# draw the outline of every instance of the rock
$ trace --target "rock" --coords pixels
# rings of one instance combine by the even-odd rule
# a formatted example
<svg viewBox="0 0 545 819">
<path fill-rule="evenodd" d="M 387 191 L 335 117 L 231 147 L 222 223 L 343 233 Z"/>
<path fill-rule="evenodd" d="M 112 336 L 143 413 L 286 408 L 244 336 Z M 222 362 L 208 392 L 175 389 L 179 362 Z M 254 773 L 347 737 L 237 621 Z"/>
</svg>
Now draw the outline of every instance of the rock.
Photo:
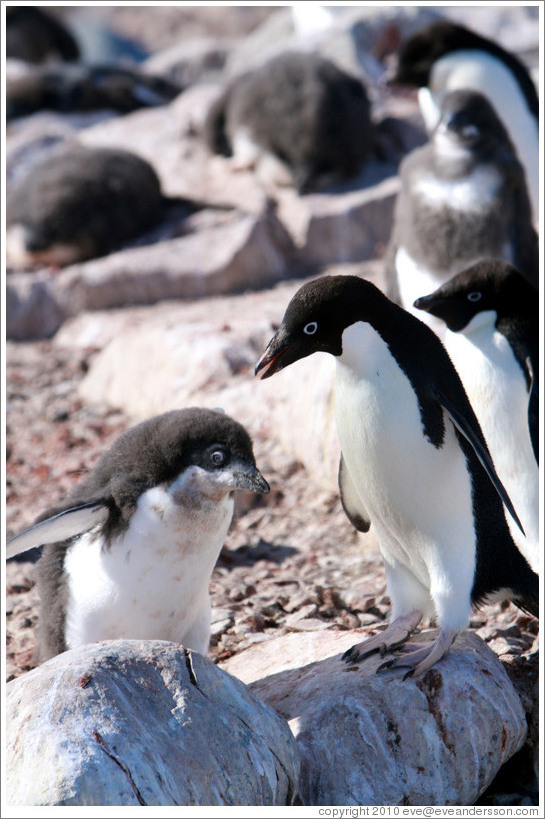
<svg viewBox="0 0 545 819">
<path fill-rule="evenodd" d="M 217 80 L 224 68 L 227 57 L 236 40 L 210 37 L 201 37 L 179 42 L 166 49 L 157 52 L 148 58 L 142 65 L 143 70 L 152 74 L 164 76 L 184 88 L 198 82 L 205 82 Z"/>
<path fill-rule="evenodd" d="M 7 733 L 5 805 L 153 805 L 289 805 L 297 786 L 298 758 L 294 741 L 284 720 L 249 691 L 243 684 L 200 655 L 164 641 L 131 641 L 108 642 L 85 646 L 56 657 L 6 686 L 6 729 Z"/>
<path fill-rule="evenodd" d="M 45 269 L 35 274 L 13 274 L 6 278 L 6 337 L 18 341 L 40 338 L 49 338 L 59 329 L 65 317 L 65 312 L 55 295 L 51 286 L 51 276 Z"/>
<path fill-rule="evenodd" d="M 382 256 L 389 240 L 395 202 L 399 191 L 399 178 L 394 175 L 387 176 L 387 166 L 382 167 L 380 163 L 371 163 L 345 192 L 333 194 L 314 194 L 297 201 L 290 197 L 280 197 L 279 216 L 290 229 L 300 250 L 301 262 L 309 268 L 326 265 L 366 261 Z"/>
<path fill-rule="evenodd" d="M 42 338 L 52 335 L 65 317 L 87 310 L 105 309 L 130 305 L 154 303 L 166 299 L 189 299 L 270 286 L 287 275 L 294 250 L 290 237 L 273 213 L 261 217 L 243 216 L 225 224 L 147 246 L 128 248 L 98 259 L 72 265 L 55 275 L 49 275 L 44 271 L 8 277 L 8 297 L 14 306 L 8 329 L 8 338 Z M 45 304 L 47 312 L 42 316 Z"/>
<path fill-rule="evenodd" d="M 289 723 L 301 752 L 300 800 L 306 805 L 472 805 L 506 761 L 522 746 L 527 733 L 523 707 L 502 665 L 492 651 L 473 633 L 465 632 L 458 636 L 450 653 L 420 679 L 402 681 L 402 671 L 375 673 L 383 658 L 373 656 L 356 666 L 348 666 L 340 660 L 341 653 L 361 638 L 361 631 L 289 634 L 267 643 L 255 645 L 223 663 L 222 667 L 249 684 L 250 690 L 278 711 Z M 429 632 L 419 636 L 419 642 L 435 636 Z"/>
</svg>

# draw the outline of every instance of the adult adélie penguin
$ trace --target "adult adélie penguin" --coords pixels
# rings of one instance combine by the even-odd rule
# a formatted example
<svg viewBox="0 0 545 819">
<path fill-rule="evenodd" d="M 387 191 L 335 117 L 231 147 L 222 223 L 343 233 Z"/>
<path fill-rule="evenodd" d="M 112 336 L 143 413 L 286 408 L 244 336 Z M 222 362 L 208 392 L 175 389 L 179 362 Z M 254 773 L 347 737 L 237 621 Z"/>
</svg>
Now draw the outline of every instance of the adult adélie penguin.
<svg viewBox="0 0 545 819">
<path fill-rule="evenodd" d="M 487 259 L 467 268 L 429 295 L 416 299 L 415 306 L 443 320 L 446 325 L 444 345 L 462 380 L 464 387 L 481 425 L 497 471 L 517 510 L 525 531 L 524 537 L 514 524 L 510 525 L 513 538 L 533 569 L 538 573 L 542 549 L 539 538 L 539 304 L 535 288 L 511 265 L 495 259 Z"/>
<path fill-rule="evenodd" d="M 264 379 L 314 352 L 328 352 L 336 357 L 335 416 L 341 451 L 339 482 L 343 508 L 359 532 L 374 524 L 385 565 L 388 592 L 392 603 L 391 623 L 385 631 L 354 646 L 343 657 L 354 663 L 373 653 L 399 650 L 383 667 L 408 667 L 407 676 L 423 674 L 447 653 L 457 633 L 467 625 L 472 606 L 499 599 L 509 599 L 534 615 L 538 614 L 538 579 L 514 543 L 505 517 L 510 515 L 520 528 L 516 513 L 495 469 L 483 435 L 459 377 L 443 346 L 430 328 L 393 302 L 370 282 L 356 276 L 327 276 L 305 283 L 290 301 L 281 324 L 255 367 Z M 440 631 L 435 641 L 424 646 L 404 645 L 423 617 L 436 619 Z"/>
</svg>

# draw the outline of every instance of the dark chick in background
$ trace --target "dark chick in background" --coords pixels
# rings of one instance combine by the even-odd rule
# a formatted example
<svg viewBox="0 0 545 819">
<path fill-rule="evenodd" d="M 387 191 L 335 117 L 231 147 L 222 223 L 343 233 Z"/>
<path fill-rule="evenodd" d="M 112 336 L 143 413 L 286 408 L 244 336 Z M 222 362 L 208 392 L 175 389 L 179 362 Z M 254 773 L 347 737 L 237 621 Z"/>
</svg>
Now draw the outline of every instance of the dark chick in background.
<svg viewBox="0 0 545 819">
<path fill-rule="evenodd" d="M 210 627 L 209 581 L 232 520 L 235 490 L 267 493 L 270 487 L 255 466 L 251 440 L 242 426 L 222 412 L 198 408 L 171 411 L 143 422 L 123 434 L 64 503 L 44 513 L 33 527 L 8 541 L 7 558 L 39 545 L 46 544 L 37 568 L 40 597 L 40 653 L 42 661 L 84 643 L 122 638 L 171 640 L 204 654 L 208 647 Z"/>
<path fill-rule="evenodd" d="M 359 80 L 343 71 L 330 61 L 316 54 L 301 52 L 285 52 L 271 59 L 261 66 L 233 79 L 210 110 L 205 126 L 205 137 L 210 151 L 232 157 L 236 167 L 255 167 L 258 173 L 272 182 L 286 184 L 291 180 L 301 194 L 344 182 L 357 174 L 374 149 L 374 136 L 369 103 L 365 89 Z"/>
<path fill-rule="evenodd" d="M 388 653 L 404 645 L 423 617 L 436 618 L 440 635 L 430 644 L 407 647 L 385 663 L 391 667 L 408 667 L 408 674 L 419 675 L 445 656 L 457 634 L 467 626 L 473 605 L 505 598 L 538 615 L 539 580 L 519 551 L 510 533 L 509 517 L 520 527 L 516 512 L 496 472 L 486 442 L 456 370 L 437 336 L 422 322 L 392 302 L 370 282 L 355 276 L 326 276 L 304 284 L 289 303 L 280 326 L 255 368 L 266 378 L 314 352 L 328 352 L 336 358 L 335 413 L 341 452 L 339 482 L 343 506 L 354 527 L 365 532 L 373 524 L 384 561 L 388 591 L 393 606 L 389 628 L 353 647 L 345 656 L 348 661 L 357 661 L 374 652 Z"/>
</svg>

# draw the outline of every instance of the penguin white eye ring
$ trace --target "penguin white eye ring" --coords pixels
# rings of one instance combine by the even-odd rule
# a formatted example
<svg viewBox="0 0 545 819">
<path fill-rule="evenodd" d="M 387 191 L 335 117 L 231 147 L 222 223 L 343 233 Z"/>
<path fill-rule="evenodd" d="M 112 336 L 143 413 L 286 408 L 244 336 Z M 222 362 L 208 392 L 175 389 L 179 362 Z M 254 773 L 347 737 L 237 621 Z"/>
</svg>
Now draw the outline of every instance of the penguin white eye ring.
<svg viewBox="0 0 545 819">
<path fill-rule="evenodd" d="M 471 302 L 475 302 L 479 301 L 482 297 L 482 293 L 478 291 L 472 291 L 467 295 L 467 299 Z"/>
<path fill-rule="evenodd" d="M 213 451 L 210 456 L 210 460 L 215 467 L 220 467 L 224 465 L 226 461 L 227 456 L 224 450 L 218 448 Z"/>
<path fill-rule="evenodd" d="M 303 332 L 308 335 L 313 335 L 317 332 L 318 326 L 317 322 L 314 321 L 309 323 L 303 328 Z"/>
</svg>

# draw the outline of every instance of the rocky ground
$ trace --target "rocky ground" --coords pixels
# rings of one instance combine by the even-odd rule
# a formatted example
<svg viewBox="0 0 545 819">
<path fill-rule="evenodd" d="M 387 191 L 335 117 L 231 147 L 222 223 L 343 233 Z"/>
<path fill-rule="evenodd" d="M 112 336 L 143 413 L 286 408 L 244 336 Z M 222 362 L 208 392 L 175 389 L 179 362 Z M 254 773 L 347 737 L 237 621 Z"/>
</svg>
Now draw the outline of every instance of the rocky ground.
<svg viewBox="0 0 545 819">
<path fill-rule="evenodd" d="M 345 517 L 336 491 L 320 487 L 306 468 L 265 428 L 255 438 L 256 461 L 272 486 L 269 496 L 242 498 L 227 542 L 212 577 L 213 628 L 209 656 L 218 663 L 253 644 L 290 631 L 342 630 L 383 625 L 390 611 L 383 568 L 373 533 L 358 536 Z M 100 351 L 96 346 L 64 345 L 54 340 L 6 344 L 6 520 L 8 536 L 31 524 L 38 513 L 60 500 L 134 419 L 108 404 L 81 399 L 77 388 Z M 534 687 L 537 677 L 537 622 L 510 605 L 496 604 L 475 614 L 470 626 L 496 651 L 518 688 L 530 720 L 529 744 L 505 767 L 479 804 L 534 804 L 536 799 L 532 760 L 538 737 L 537 710 Z M 193 37 L 204 34 L 240 36 L 266 17 L 266 8 L 228 14 L 224 9 L 202 9 L 199 15 L 190 9 L 174 22 L 165 6 L 163 16 L 155 16 L 155 33 L 149 31 L 150 18 L 142 12 L 110 6 L 109 19 L 127 36 L 137 37 L 146 49 L 166 48 L 182 36 Z M 10 561 L 6 569 L 6 599 L 7 631 L 6 678 L 10 681 L 36 665 L 36 629 L 39 615 L 34 561 Z M 127 307 L 124 311 L 130 324 L 132 312 L 155 308 Z"/>
</svg>

